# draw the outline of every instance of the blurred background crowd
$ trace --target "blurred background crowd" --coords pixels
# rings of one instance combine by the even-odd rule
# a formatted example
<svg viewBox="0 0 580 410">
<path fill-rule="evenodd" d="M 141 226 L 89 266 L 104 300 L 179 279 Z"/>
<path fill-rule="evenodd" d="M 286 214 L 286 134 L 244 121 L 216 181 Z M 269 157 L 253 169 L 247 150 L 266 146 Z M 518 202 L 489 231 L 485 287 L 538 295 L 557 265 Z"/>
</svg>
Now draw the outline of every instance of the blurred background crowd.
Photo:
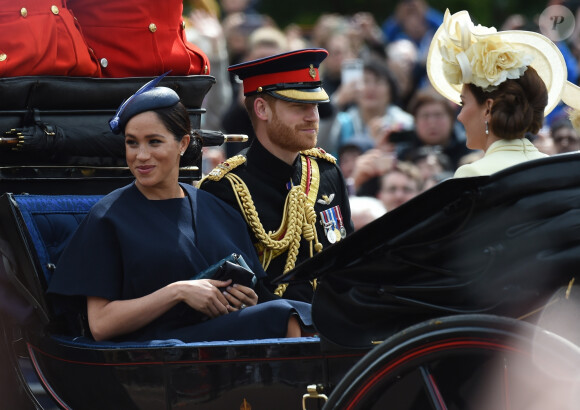
<svg viewBox="0 0 580 410">
<path fill-rule="evenodd" d="M 350 194 L 354 222 L 357 229 L 388 211 L 392 210 L 434 185 L 452 176 L 457 167 L 481 157 L 482 152 L 469 150 L 465 144 L 465 131 L 456 118 L 459 107 L 440 96 L 432 87 L 427 77 L 425 63 L 432 36 L 442 22 L 445 9 L 438 9 L 434 0 L 400 0 L 394 3 L 390 14 L 379 20 L 376 13 L 365 11 L 351 13 L 321 12 L 310 24 L 282 23 L 262 9 L 262 4 L 256 0 L 192 0 L 183 8 L 188 20 L 187 37 L 207 54 L 211 63 L 211 73 L 218 81 L 206 97 L 202 127 L 232 133 L 242 133 L 254 138 L 251 124 L 243 106 L 240 85 L 226 69 L 230 65 L 300 48 L 319 47 L 327 49 L 329 54 L 321 66 L 322 85 L 330 96 L 330 104 L 321 104 L 318 145 L 336 157 L 346 179 Z M 564 106 L 560 106 L 546 118 L 544 126 L 539 134 L 527 136 L 541 151 L 551 155 L 580 150 L 580 136 L 571 125 Z M 564 1 L 540 1 L 531 15 L 513 13 L 498 22 L 480 21 L 483 25 L 494 26 L 499 30 L 518 29 L 538 31 L 538 17 L 545 7 L 556 4 L 566 6 L 580 22 L 580 0 Z M 577 22 L 574 34 L 566 39 L 555 42 L 565 58 L 569 81 L 578 84 L 580 67 L 580 23 Z M 224 147 L 204 148 L 204 173 L 243 148 L 245 144 L 231 143 Z M 479 19 L 467 8 L 476 24 Z M 449 4 L 452 13 L 461 10 Z"/>
</svg>

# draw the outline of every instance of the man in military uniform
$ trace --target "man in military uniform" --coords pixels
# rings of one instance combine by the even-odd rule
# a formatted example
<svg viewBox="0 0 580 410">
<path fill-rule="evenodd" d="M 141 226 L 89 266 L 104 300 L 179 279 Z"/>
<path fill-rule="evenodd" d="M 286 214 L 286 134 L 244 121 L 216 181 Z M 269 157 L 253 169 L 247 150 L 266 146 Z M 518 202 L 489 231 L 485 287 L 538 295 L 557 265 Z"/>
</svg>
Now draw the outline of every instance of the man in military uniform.
<svg viewBox="0 0 580 410">
<path fill-rule="evenodd" d="M 318 69 L 319 65 L 329 53 L 323 49 L 304 49 L 247 62 L 229 67 L 243 82 L 246 108 L 257 136 L 251 146 L 218 166 L 200 182 L 200 188 L 212 193 L 229 203 L 241 212 L 247 223 L 259 256 L 269 279 L 265 285 L 270 292 L 286 298 L 311 302 L 315 283 L 299 282 L 276 286 L 269 282 L 328 246 L 346 237 L 353 229 L 346 185 L 335 158 L 316 147 L 319 122 L 318 104 L 329 102 L 328 94 L 322 89 Z"/>
</svg>

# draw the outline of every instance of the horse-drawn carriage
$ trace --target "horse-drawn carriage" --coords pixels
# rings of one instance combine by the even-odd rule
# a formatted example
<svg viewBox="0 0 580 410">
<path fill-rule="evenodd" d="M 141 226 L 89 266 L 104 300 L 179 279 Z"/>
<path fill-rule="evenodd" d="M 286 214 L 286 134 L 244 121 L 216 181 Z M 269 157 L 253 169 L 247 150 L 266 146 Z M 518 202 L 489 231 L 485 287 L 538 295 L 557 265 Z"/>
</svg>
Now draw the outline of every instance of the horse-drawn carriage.
<svg viewBox="0 0 580 410">
<path fill-rule="evenodd" d="M 122 141 L 107 132 L 107 122 L 120 102 L 145 82 L 141 79 L 29 78 L 1 80 L 0 131 L 5 132 L 0 144 L 0 255 L 0 396 L 6 408 L 47 408 L 30 386 L 23 363 L 29 363 L 54 407 L 78 409 L 125 408 L 267 409 L 362 408 L 425 409 L 570 408 L 576 404 L 580 377 L 580 349 L 576 335 L 575 276 L 580 260 L 580 154 L 557 156 L 516 166 L 489 177 L 451 180 L 443 182 L 300 265 L 278 281 L 320 279 L 313 303 L 313 318 L 319 335 L 295 339 L 241 340 L 196 343 L 168 340 L 129 343 L 95 342 L 77 324 L 63 322 L 44 293 L 59 256 L 78 223 L 101 196 L 133 179 L 122 163 Z M 193 126 L 200 129 L 203 97 L 213 82 L 212 76 L 166 77 L 162 84 L 176 89 L 190 110 Z M 200 177 L 200 157 L 191 158 L 180 179 L 192 182 Z M 216 133 L 198 131 L 200 144 L 210 145 L 224 142 Z"/>
</svg>

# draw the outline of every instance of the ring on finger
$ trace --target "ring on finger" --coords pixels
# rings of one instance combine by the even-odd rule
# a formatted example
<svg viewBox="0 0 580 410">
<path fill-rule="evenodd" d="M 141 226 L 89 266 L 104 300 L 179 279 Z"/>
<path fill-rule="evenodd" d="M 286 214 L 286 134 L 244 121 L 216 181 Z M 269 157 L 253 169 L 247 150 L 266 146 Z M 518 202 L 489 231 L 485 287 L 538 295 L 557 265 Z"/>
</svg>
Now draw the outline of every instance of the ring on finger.
<svg viewBox="0 0 580 410">
<path fill-rule="evenodd" d="M 245 308 L 247 306 L 243 303 L 242 303 L 239 308 L 241 310 Z"/>
</svg>

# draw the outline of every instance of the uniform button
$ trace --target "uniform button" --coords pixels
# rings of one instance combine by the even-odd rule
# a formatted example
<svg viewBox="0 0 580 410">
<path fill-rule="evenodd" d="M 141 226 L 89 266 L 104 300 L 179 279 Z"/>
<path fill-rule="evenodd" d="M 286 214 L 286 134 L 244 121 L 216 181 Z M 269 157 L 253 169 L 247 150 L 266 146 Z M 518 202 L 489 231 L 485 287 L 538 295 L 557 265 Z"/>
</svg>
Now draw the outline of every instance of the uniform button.
<svg viewBox="0 0 580 410">
<path fill-rule="evenodd" d="M 100 63 L 103 68 L 107 68 L 108 64 L 108 60 L 105 58 L 101 58 Z"/>
<path fill-rule="evenodd" d="M 157 28 L 157 26 L 153 23 L 152 22 L 149 26 L 150 33 L 151 32 L 153 33 L 156 32 Z"/>
<path fill-rule="evenodd" d="M 7 54 L 3 53 L 1 53 L 0 56 L 0 62 L 5 61 L 7 58 Z"/>
<path fill-rule="evenodd" d="M 51 8 L 52 13 L 56 15 L 60 14 L 59 13 L 59 9 L 56 5 L 52 5 Z"/>
<path fill-rule="evenodd" d="M 27 17 L 27 9 L 25 8 L 21 8 L 20 13 L 22 17 Z"/>
<path fill-rule="evenodd" d="M 186 25 L 185 21 L 182 21 L 181 24 L 182 29 L 185 29 Z"/>
<path fill-rule="evenodd" d="M 207 74 L 208 72 L 208 67 L 206 64 L 204 67 L 204 74 Z"/>
</svg>

